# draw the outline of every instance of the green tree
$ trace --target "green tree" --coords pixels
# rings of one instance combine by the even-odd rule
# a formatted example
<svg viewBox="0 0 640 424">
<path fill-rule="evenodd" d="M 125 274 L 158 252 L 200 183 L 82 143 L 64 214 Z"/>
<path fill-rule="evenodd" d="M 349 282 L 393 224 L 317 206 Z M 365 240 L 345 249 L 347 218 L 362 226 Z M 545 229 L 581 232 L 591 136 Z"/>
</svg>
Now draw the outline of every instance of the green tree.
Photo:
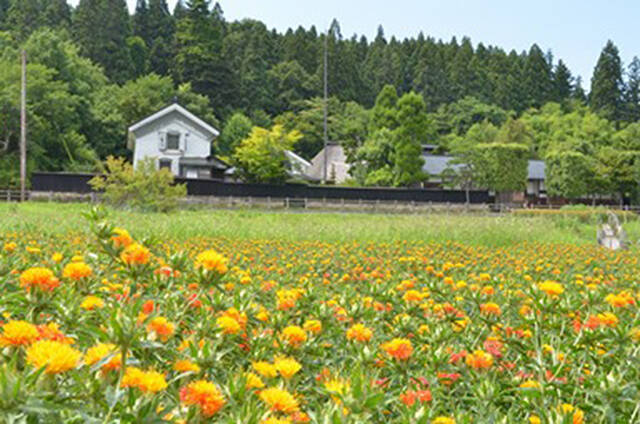
<svg viewBox="0 0 640 424">
<path fill-rule="evenodd" d="M 369 186 L 391 186 L 394 181 L 393 171 L 395 151 L 395 141 L 393 132 L 387 128 L 382 128 L 372 133 L 357 150 L 355 156 L 355 160 L 350 172 L 359 184 Z"/>
<path fill-rule="evenodd" d="M 491 122 L 493 125 L 500 126 L 506 121 L 510 114 L 498 106 L 488 104 L 481 102 L 473 97 L 467 97 L 450 104 L 441 106 L 433 117 L 435 118 L 438 133 L 445 135 L 451 133 L 458 135 L 464 135 L 474 124 L 486 121 Z"/>
<path fill-rule="evenodd" d="M 149 5 L 147 0 L 137 0 L 134 14 L 132 18 L 132 27 L 133 35 L 139 37 L 147 43 L 149 42 L 150 38 L 150 14 Z"/>
<path fill-rule="evenodd" d="M 624 93 L 624 110 L 625 114 L 624 119 L 628 122 L 635 122 L 640 120 L 640 60 L 636 55 L 628 66 L 627 75 L 627 81 Z"/>
<path fill-rule="evenodd" d="M 606 146 L 598 150 L 596 157 L 595 172 L 597 177 L 602 183 L 605 193 L 616 193 L 621 201 L 626 196 L 631 196 L 637 198 L 640 181 L 640 151 L 626 151 L 617 149 L 612 146 Z"/>
<path fill-rule="evenodd" d="M 475 146 L 476 152 L 474 156 L 474 167 L 479 173 L 479 183 L 492 190 L 498 194 L 497 199 L 503 194 L 524 190 L 526 186 L 528 171 L 528 160 L 529 150 L 527 146 L 514 143 L 489 143 Z"/>
<path fill-rule="evenodd" d="M 137 36 L 127 38 L 127 48 L 130 54 L 131 70 L 131 77 L 136 78 L 146 74 L 148 66 L 148 58 L 149 52 L 146 44 L 142 38 Z"/>
<path fill-rule="evenodd" d="M 282 125 L 289 131 L 297 130 L 303 136 L 296 145 L 295 152 L 306 158 L 313 158 L 316 154 L 322 150 L 324 143 L 323 137 L 324 133 L 323 125 L 324 121 L 324 100 L 321 98 L 312 98 L 301 102 L 294 105 L 294 110 L 283 114 L 275 118 L 275 123 Z M 343 105 L 336 97 L 330 97 L 328 104 L 328 125 L 329 141 L 340 141 L 340 135 L 337 131 L 336 121 L 342 112 Z M 252 117 L 254 122 L 257 121 Z"/>
<path fill-rule="evenodd" d="M 575 81 L 575 83 L 571 94 L 571 98 L 580 102 L 585 103 L 587 102 L 587 96 L 585 91 L 583 87 L 582 86 L 582 79 L 579 75 Z"/>
<path fill-rule="evenodd" d="M 169 75 L 173 60 L 173 47 L 175 32 L 175 26 L 174 17 L 171 16 L 166 0 L 149 0 L 149 30 L 148 39 L 145 40 L 149 51 L 149 68 L 151 72 L 164 76 Z"/>
<path fill-rule="evenodd" d="M 558 102 L 562 102 L 570 98 L 573 90 L 573 78 L 569 69 L 562 60 L 559 60 L 555 68 L 553 75 L 553 101 Z"/>
<path fill-rule="evenodd" d="M 187 8 L 184 3 L 184 0 L 177 0 L 173 12 L 173 18 L 177 21 L 187 16 Z"/>
<path fill-rule="evenodd" d="M 411 92 L 401 97 L 397 105 L 398 111 L 397 115 L 398 127 L 395 134 L 394 181 L 395 186 L 408 186 L 422 181 L 424 175 L 422 169 L 424 162 L 422 155 L 422 144 L 427 141 L 429 131 L 433 126 L 429 121 L 426 112 L 426 105 L 421 95 Z"/>
<path fill-rule="evenodd" d="M 223 62 L 229 70 L 229 76 L 226 89 L 231 93 L 228 99 L 224 99 L 225 104 L 248 111 L 254 109 L 273 110 L 273 97 L 278 93 L 269 85 L 268 70 L 274 63 L 270 53 L 272 49 L 272 35 L 262 22 L 247 19 L 229 26 L 224 38 L 222 52 Z"/>
<path fill-rule="evenodd" d="M 397 110 L 398 96 L 396 88 L 391 85 L 385 85 L 378 95 L 374 106 L 372 110 L 371 127 L 372 132 L 384 128 L 393 130 L 398 126 L 397 117 Z"/>
<path fill-rule="evenodd" d="M 15 35 L 17 39 L 23 41 L 42 24 L 42 17 L 41 0 L 25 0 L 23 1 L 13 1 L 7 11 L 6 24 L 7 29 Z"/>
<path fill-rule="evenodd" d="M 6 19 L 7 13 L 11 4 L 10 5 L 10 0 L 0 0 L 0 30 L 4 30 L 4 26 Z"/>
<path fill-rule="evenodd" d="M 526 107 L 540 107 L 553 98 L 553 82 L 551 68 L 541 49 L 535 43 L 531 48 L 524 63 L 522 71 L 522 86 L 525 96 L 525 103 Z"/>
<path fill-rule="evenodd" d="M 230 117 L 226 122 L 219 138 L 217 141 L 217 151 L 219 154 L 226 155 L 232 154 L 242 141 L 246 139 L 251 133 L 253 126 L 251 119 L 239 112 L 237 112 Z"/>
<path fill-rule="evenodd" d="M 594 111 L 609 120 L 619 120 L 621 117 L 622 93 L 623 84 L 622 75 L 622 67 L 618 49 L 613 42 L 609 40 L 601 53 L 593 73 L 590 97 L 590 104 Z"/>
<path fill-rule="evenodd" d="M 215 110 L 220 113 L 228 107 L 228 100 L 231 96 L 228 90 L 229 70 L 223 60 L 222 51 L 225 23 L 222 11 L 218 4 L 210 11 L 210 0 L 190 0 L 184 16 L 177 21 L 176 40 L 175 72 L 176 78 L 181 83 L 190 82 L 195 92 L 207 96 Z"/>
<path fill-rule="evenodd" d="M 274 94 L 272 112 L 277 115 L 291 109 L 294 104 L 312 96 L 317 81 L 310 75 L 305 70 L 296 60 L 278 63 L 268 71 L 268 84 Z"/>
<path fill-rule="evenodd" d="M 551 152 L 545 157 L 546 169 L 546 175 L 545 184 L 547 191 L 550 196 L 556 196 L 571 199 L 577 199 L 590 194 L 593 184 L 594 164 L 593 157 L 577 151 L 567 150 L 560 150 Z"/>
<path fill-rule="evenodd" d="M 241 178 L 247 182 L 260 183 L 284 183 L 288 177 L 285 150 L 291 150 L 297 141 L 302 137 L 297 131 L 287 132 L 282 125 L 276 125 L 270 130 L 258 127 L 253 128 L 248 138 L 242 141 L 240 145 L 233 154 L 233 162 Z"/>
<path fill-rule="evenodd" d="M 27 76 L 29 83 L 29 95 L 27 99 L 27 112 L 29 116 L 29 154 L 33 165 L 39 170 L 69 170 L 92 169 L 95 163 L 96 158 L 94 153 L 87 143 L 85 136 L 80 134 L 81 124 L 78 112 L 80 108 L 80 99 L 70 93 L 68 84 L 55 79 L 55 72 L 42 64 L 32 63 L 27 66 Z M 0 123 L 0 148 L 5 154 L 15 157 L 18 147 L 20 114 L 19 110 L 21 67 L 15 60 L 8 61 L 0 60 Z M 14 166 L 15 162 L 8 164 Z"/>
<path fill-rule="evenodd" d="M 130 17 L 125 0 L 80 0 L 73 16 L 73 30 L 74 38 L 80 47 L 82 53 L 96 63 L 103 67 L 107 76 L 116 82 L 123 83 L 130 78 L 132 70 L 127 40 L 131 35 Z"/>
</svg>

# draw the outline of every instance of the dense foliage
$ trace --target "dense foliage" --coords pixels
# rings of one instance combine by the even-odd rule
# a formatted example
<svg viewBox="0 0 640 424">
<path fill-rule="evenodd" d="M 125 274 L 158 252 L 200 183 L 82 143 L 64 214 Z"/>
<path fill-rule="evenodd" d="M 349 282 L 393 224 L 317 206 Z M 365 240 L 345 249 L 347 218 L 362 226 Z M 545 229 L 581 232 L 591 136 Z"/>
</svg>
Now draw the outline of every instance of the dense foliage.
<svg viewBox="0 0 640 424">
<path fill-rule="evenodd" d="M 358 184 L 411 185 L 422 180 L 418 144 L 435 144 L 440 152 L 463 152 L 460 139 L 474 139 L 486 143 L 495 142 L 476 127 L 499 129 L 512 118 L 524 124 L 521 140 L 506 139 L 498 142 L 528 145 L 529 157 L 543 159 L 561 150 L 582 154 L 605 179 L 613 178 L 606 169 L 613 163 L 628 163 L 640 144 L 639 134 L 626 128 L 640 118 L 640 60 L 634 59 L 625 70 L 616 46 L 609 40 L 596 64 L 588 96 L 564 62 L 534 44 L 528 51 L 518 52 L 472 42 L 467 38 L 442 41 L 421 34 L 401 40 L 385 36 L 382 26 L 374 39 L 344 36 L 335 20 L 326 33 L 313 27 L 292 29 L 280 34 L 256 20 L 227 21 L 220 4 L 207 0 L 180 1 L 172 12 L 164 0 L 138 0 L 133 16 L 128 13 L 125 0 L 81 0 L 74 10 L 63 0 L 1 0 L 0 5 L 0 150 L 0 186 L 15 180 L 14 160 L 18 145 L 18 50 L 24 46 L 29 56 L 30 169 L 49 170 L 89 170 L 108 155 L 127 155 L 125 127 L 176 98 L 193 112 L 224 130 L 215 151 L 229 159 L 253 126 L 269 128 L 276 124 L 303 134 L 294 151 L 309 160 L 323 147 L 322 52 L 327 40 L 329 70 L 329 139 L 342 143 L 353 166 L 353 178 Z M 550 181 L 555 194 L 581 197 L 604 193 L 631 195 L 630 175 L 620 175 L 620 182 L 598 180 L 576 187 Z M 414 123 L 402 122 L 402 100 L 409 94 L 418 113 Z M 625 138 L 625 159 L 602 149 L 607 146 L 620 150 L 615 139 Z M 552 176 L 567 173 L 550 171 Z"/>
</svg>

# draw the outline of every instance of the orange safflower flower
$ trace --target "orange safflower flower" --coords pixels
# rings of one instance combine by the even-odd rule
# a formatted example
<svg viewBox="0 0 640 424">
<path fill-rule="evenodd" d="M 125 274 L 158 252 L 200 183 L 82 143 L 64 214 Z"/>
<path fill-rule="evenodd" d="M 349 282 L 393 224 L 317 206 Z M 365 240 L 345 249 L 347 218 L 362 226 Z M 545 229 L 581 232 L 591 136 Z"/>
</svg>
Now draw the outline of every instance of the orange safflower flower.
<svg viewBox="0 0 640 424">
<path fill-rule="evenodd" d="M 37 267 L 26 269 L 19 277 L 21 287 L 29 290 L 32 288 L 37 288 L 46 291 L 51 291 L 60 285 L 60 281 L 55 277 L 53 271 L 47 268 Z"/>
<path fill-rule="evenodd" d="M 121 387 L 134 387 L 146 393 L 156 393 L 165 389 L 168 385 L 163 374 L 153 371 L 144 371 L 136 367 L 127 367 L 121 383 Z"/>
<path fill-rule="evenodd" d="M 391 341 L 384 344 L 381 347 L 388 355 L 395 359 L 400 360 L 408 360 L 412 354 L 413 348 L 410 340 L 401 338 L 396 338 Z"/>
<path fill-rule="evenodd" d="M 63 277 L 73 280 L 79 280 L 88 277 L 92 275 L 92 269 L 88 265 L 83 262 L 71 262 L 64 267 L 63 272 Z"/>
<path fill-rule="evenodd" d="M 93 310 L 103 308 L 105 304 L 103 300 L 100 298 L 96 296 L 87 296 L 83 301 L 80 306 L 82 309 L 90 311 Z"/>
<path fill-rule="evenodd" d="M 123 247 L 127 247 L 134 242 L 129 233 L 126 229 L 118 228 L 113 229 L 113 235 L 111 239 L 113 243 L 116 248 Z"/>
<path fill-rule="evenodd" d="M 277 368 L 274 365 L 264 361 L 253 362 L 252 365 L 253 369 L 257 372 L 264 377 L 271 378 L 276 377 L 278 372 Z"/>
<path fill-rule="evenodd" d="M 282 332 L 282 338 L 290 345 L 294 347 L 298 347 L 307 340 L 307 334 L 303 329 L 298 326 L 287 326 Z"/>
<path fill-rule="evenodd" d="M 249 372 L 248 372 L 244 374 L 246 381 L 246 388 L 249 389 L 260 389 L 265 387 L 265 385 L 261 378 L 257 375 L 253 373 Z"/>
<path fill-rule="evenodd" d="M 546 281 L 539 284 L 538 287 L 541 291 L 545 292 L 548 296 L 552 297 L 556 297 L 564 292 L 564 287 L 562 284 L 552 281 Z"/>
<path fill-rule="evenodd" d="M 296 412 L 299 410 L 298 402 L 291 393 L 283 389 L 277 388 L 266 388 L 260 392 L 259 397 L 263 402 L 267 404 L 272 411 L 276 412 L 280 412 L 288 414 Z"/>
<path fill-rule="evenodd" d="M 66 336 L 59 328 L 57 323 L 50 322 L 50 323 L 38 325 L 37 329 L 39 333 L 38 340 L 51 340 L 60 342 L 66 344 L 74 344 L 74 339 Z"/>
<path fill-rule="evenodd" d="M 618 294 L 610 294 L 605 297 L 605 301 L 611 305 L 611 306 L 620 308 L 635 304 L 635 300 L 632 294 L 628 292 L 622 292 Z"/>
<path fill-rule="evenodd" d="M 572 416 L 572 424 L 584 424 L 584 413 L 581 409 L 574 406 L 570 404 L 564 404 L 560 406 L 561 413 L 565 416 Z"/>
<path fill-rule="evenodd" d="M 288 379 L 294 376 L 302 367 L 296 360 L 292 358 L 279 357 L 274 360 L 274 365 L 276 369 L 280 374 L 283 378 Z"/>
<path fill-rule="evenodd" d="M 466 356 L 465 362 L 468 366 L 477 370 L 486 369 L 490 368 L 493 364 L 493 356 L 481 350 L 477 350 L 474 352 Z"/>
<path fill-rule="evenodd" d="M 228 316 L 221 316 L 216 319 L 216 323 L 218 327 L 222 330 L 223 334 L 236 334 L 240 332 L 242 328 L 238 322 L 234 319 Z"/>
<path fill-rule="evenodd" d="M 188 360 L 179 360 L 174 363 L 173 369 L 176 371 L 184 373 L 185 372 L 191 372 L 198 373 L 202 370 L 201 369 L 198 365 Z"/>
<path fill-rule="evenodd" d="M 8 242 L 4 244 L 3 249 L 6 253 L 11 253 L 16 250 L 17 246 L 18 245 L 14 242 Z"/>
<path fill-rule="evenodd" d="M 213 271 L 221 275 L 226 273 L 228 270 L 227 263 L 227 259 L 215 251 L 213 250 L 207 250 L 197 255 L 195 262 L 195 268 L 202 268 L 208 271 Z"/>
<path fill-rule="evenodd" d="M 491 302 L 483 304 L 481 304 L 480 307 L 481 312 L 487 315 L 491 315 L 500 316 L 502 311 L 501 310 L 500 306 L 495 303 Z"/>
<path fill-rule="evenodd" d="M 150 322 L 147 327 L 147 332 L 153 332 L 160 337 L 162 341 L 166 341 L 171 336 L 172 336 L 175 330 L 175 324 L 171 323 L 164 317 L 154 317 Z"/>
<path fill-rule="evenodd" d="M 455 419 L 448 417 L 440 416 L 431 421 L 431 424 L 455 424 Z"/>
<path fill-rule="evenodd" d="M 104 371 L 115 370 L 120 369 L 122 362 L 122 354 L 117 352 L 118 348 L 115 344 L 105 343 L 98 343 L 98 344 L 88 349 L 85 355 L 84 360 L 85 364 L 91 366 L 101 361 L 111 355 L 114 355 L 109 361 L 102 365 L 101 369 Z"/>
<path fill-rule="evenodd" d="M 2 326 L 2 333 L 0 336 L 0 346 L 4 347 L 11 346 L 21 346 L 28 345 L 36 341 L 40 334 L 37 329 L 36 326 L 28 322 L 19 320 L 12 320 Z"/>
<path fill-rule="evenodd" d="M 415 391 L 411 390 L 400 395 L 400 399 L 404 405 L 411 407 L 418 401 L 422 403 L 430 402 L 432 399 L 432 395 L 430 390 L 419 390 Z"/>
<path fill-rule="evenodd" d="M 213 383 L 204 380 L 200 380 L 191 383 L 184 387 L 180 391 L 180 399 L 183 404 L 189 406 L 195 406 L 199 407 L 203 416 L 210 417 L 214 415 L 224 406 L 226 402 L 221 392 Z"/>
<path fill-rule="evenodd" d="M 373 333 L 371 329 L 367 327 L 362 324 L 356 324 L 347 330 L 346 335 L 347 339 L 351 340 L 355 340 L 361 342 L 367 342 L 371 340 Z"/>
<path fill-rule="evenodd" d="M 322 325 L 321 321 L 317 320 L 309 320 L 304 323 L 303 329 L 314 334 L 319 334 L 322 330 Z"/>
<path fill-rule="evenodd" d="M 38 369 L 45 367 L 45 373 L 50 374 L 56 374 L 68 371 L 78 366 L 82 356 L 81 352 L 64 343 L 50 340 L 40 340 L 31 345 L 26 352 L 26 360 L 28 364 Z"/>
<path fill-rule="evenodd" d="M 133 243 L 126 247 L 120 256 L 121 260 L 127 265 L 132 266 L 146 265 L 149 261 L 151 256 L 150 251 L 145 247 L 137 243 Z"/>
</svg>

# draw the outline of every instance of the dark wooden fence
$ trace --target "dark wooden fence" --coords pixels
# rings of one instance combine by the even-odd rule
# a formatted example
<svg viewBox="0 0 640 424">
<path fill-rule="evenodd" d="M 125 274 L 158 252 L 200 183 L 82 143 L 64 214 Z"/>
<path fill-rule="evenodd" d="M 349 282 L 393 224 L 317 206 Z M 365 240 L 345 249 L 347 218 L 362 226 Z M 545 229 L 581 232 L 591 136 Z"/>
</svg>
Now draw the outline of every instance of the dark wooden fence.
<svg viewBox="0 0 640 424">
<path fill-rule="evenodd" d="M 186 184 L 188 194 L 192 196 L 212 196 L 235 197 L 320 199 L 343 199 L 347 200 L 421 202 L 446 203 L 466 203 L 466 195 L 464 191 L 411 189 L 377 188 L 355 188 L 328 186 L 318 186 L 299 184 L 272 185 L 262 184 L 231 183 L 213 180 L 176 178 L 176 182 Z M 90 174 L 52 173 L 36 172 L 31 175 L 31 191 L 78 193 L 89 193 L 93 191 L 87 182 L 95 175 Z M 470 191 L 470 202 L 474 204 L 490 203 L 492 200 L 487 191 Z"/>
</svg>

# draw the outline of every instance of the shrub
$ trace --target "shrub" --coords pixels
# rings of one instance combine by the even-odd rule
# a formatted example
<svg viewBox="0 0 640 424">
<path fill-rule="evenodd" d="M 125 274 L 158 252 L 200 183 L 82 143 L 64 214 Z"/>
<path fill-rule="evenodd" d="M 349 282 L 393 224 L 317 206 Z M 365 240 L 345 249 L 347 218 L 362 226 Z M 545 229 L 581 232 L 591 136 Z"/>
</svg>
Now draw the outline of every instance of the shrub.
<svg viewBox="0 0 640 424">
<path fill-rule="evenodd" d="M 123 158 L 117 158 L 110 156 L 105 163 L 105 173 L 92 179 L 89 183 L 95 191 L 103 191 L 103 200 L 107 203 L 117 207 L 125 207 L 145 211 L 167 212 L 176 208 L 180 198 L 186 196 L 186 185 L 175 185 L 173 174 L 167 169 L 156 170 L 155 161 L 152 157 L 140 162 L 136 169 Z"/>
</svg>

